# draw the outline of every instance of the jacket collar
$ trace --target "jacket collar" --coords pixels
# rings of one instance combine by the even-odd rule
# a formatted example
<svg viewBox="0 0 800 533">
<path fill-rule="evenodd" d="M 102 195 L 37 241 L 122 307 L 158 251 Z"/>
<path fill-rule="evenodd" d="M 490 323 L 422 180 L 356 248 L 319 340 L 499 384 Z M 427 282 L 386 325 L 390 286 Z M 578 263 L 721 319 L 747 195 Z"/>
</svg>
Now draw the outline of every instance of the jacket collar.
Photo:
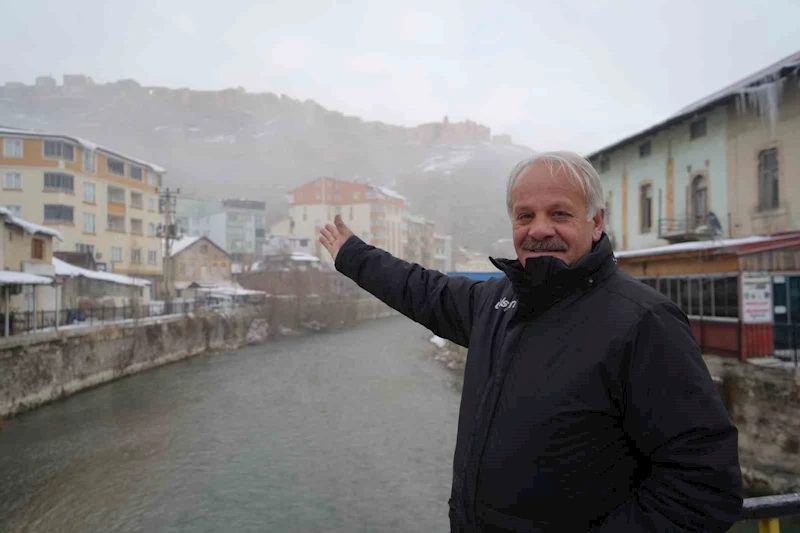
<svg viewBox="0 0 800 533">
<path fill-rule="evenodd" d="M 610 241 L 604 232 L 599 241 L 594 244 L 590 252 L 581 258 L 572 266 L 568 266 L 560 259 L 550 256 L 545 256 L 527 259 L 524 269 L 519 260 L 489 258 L 491 262 L 509 278 L 515 291 L 523 301 L 531 298 L 541 303 L 551 298 L 557 299 L 575 291 L 588 289 L 612 273 L 616 266 L 616 261 Z"/>
</svg>

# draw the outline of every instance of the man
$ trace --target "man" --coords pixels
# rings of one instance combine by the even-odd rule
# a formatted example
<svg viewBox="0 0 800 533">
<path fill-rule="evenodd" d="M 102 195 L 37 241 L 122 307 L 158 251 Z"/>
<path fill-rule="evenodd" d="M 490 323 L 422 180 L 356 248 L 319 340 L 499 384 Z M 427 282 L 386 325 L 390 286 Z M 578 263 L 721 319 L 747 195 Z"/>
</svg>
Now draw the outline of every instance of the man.
<svg viewBox="0 0 800 533">
<path fill-rule="evenodd" d="M 570 152 L 543 153 L 519 164 L 509 177 L 507 196 L 517 260 L 491 260 L 506 276 L 483 282 L 447 276 L 398 259 L 361 241 L 337 218 L 321 231 L 320 241 L 332 255 L 337 269 L 387 304 L 446 339 L 469 348 L 459 417 L 450 508 L 451 533 L 482 532 L 724 532 L 737 520 L 742 504 L 742 483 L 738 459 L 737 436 L 701 356 L 686 316 L 668 299 L 618 270 L 603 224 L 603 194 L 599 177 L 588 161 Z"/>
</svg>

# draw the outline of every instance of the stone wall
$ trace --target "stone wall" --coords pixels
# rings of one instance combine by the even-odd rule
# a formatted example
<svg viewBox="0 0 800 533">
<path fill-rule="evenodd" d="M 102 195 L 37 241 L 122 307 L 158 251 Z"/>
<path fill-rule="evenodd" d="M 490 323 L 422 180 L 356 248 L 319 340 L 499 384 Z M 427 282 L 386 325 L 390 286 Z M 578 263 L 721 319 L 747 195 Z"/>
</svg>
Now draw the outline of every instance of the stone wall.
<svg viewBox="0 0 800 533">
<path fill-rule="evenodd" d="M 800 372 L 790 368 L 771 368 L 715 356 L 705 356 L 706 362 L 712 375 L 720 379 L 719 390 L 733 420 L 739 431 L 739 448 L 745 486 L 753 493 L 775 493 L 800 492 Z"/>
<path fill-rule="evenodd" d="M 800 491 L 800 372 L 790 368 L 771 368 L 723 357 L 706 355 L 705 360 L 710 372 L 718 381 L 718 389 L 735 425 L 739 431 L 739 452 L 745 486 L 750 494 L 776 494 Z M 467 354 L 467 349 L 442 340 L 434 357 L 462 377 Z"/>
</svg>

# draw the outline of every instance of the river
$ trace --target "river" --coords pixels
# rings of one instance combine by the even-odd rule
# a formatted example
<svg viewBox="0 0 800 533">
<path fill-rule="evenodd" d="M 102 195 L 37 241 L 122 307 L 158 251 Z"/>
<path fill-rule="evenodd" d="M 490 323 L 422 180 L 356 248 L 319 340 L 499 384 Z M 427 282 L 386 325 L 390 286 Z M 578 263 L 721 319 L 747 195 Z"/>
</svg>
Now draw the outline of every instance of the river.
<svg viewBox="0 0 800 533">
<path fill-rule="evenodd" d="M 451 373 L 429 357 L 428 332 L 401 316 L 373 321 L 350 330 L 272 341 L 233 352 L 206 354 L 95 388 L 14 419 L 0 433 L 0 530 L 12 532 L 263 532 L 447 532 L 447 510 L 459 399 Z"/>
<path fill-rule="evenodd" d="M 373 321 L 350 330 L 273 341 L 232 352 L 205 354 L 101 386 L 11 420 L 0 433 L 0 531 L 33 533 L 46 532 L 286 532 L 443 533 L 448 530 L 447 509 L 460 389 L 452 373 L 430 358 L 429 332 L 401 316 Z M 736 532 L 755 531 L 754 524 L 737 526 Z"/>
</svg>

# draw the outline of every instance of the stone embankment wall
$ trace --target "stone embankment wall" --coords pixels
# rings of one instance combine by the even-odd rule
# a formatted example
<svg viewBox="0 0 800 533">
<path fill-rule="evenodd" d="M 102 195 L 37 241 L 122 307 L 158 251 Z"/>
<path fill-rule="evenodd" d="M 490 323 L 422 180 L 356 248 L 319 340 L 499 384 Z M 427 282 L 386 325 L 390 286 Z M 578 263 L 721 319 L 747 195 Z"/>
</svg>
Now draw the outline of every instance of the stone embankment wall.
<svg viewBox="0 0 800 533">
<path fill-rule="evenodd" d="M 739 452 L 745 486 L 751 494 L 779 494 L 800 491 L 800 372 L 790 368 L 770 368 L 719 356 L 705 356 L 706 363 L 712 376 L 718 379 L 718 389 L 734 423 L 739 431 Z M 462 377 L 466 360 L 467 350 L 450 342 L 433 339 L 439 345 L 433 356 Z"/>
<path fill-rule="evenodd" d="M 318 327 L 345 327 L 365 320 L 397 314 L 375 299 L 354 301 L 335 305 L 321 303 L 307 304 L 271 302 L 264 306 L 249 306 L 221 312 L 202 311 L 184 316 L 158 317 L 98 326 L 68 329 L 55 332 L 0 338 L 0 418 L 18 414 L 43 404 L 93 386 L 210 350 L 227 350 L 267 340 L 268 334 L 289 334 L 310 329 L 309 322 L 315 321 Z"/>
</svg>

